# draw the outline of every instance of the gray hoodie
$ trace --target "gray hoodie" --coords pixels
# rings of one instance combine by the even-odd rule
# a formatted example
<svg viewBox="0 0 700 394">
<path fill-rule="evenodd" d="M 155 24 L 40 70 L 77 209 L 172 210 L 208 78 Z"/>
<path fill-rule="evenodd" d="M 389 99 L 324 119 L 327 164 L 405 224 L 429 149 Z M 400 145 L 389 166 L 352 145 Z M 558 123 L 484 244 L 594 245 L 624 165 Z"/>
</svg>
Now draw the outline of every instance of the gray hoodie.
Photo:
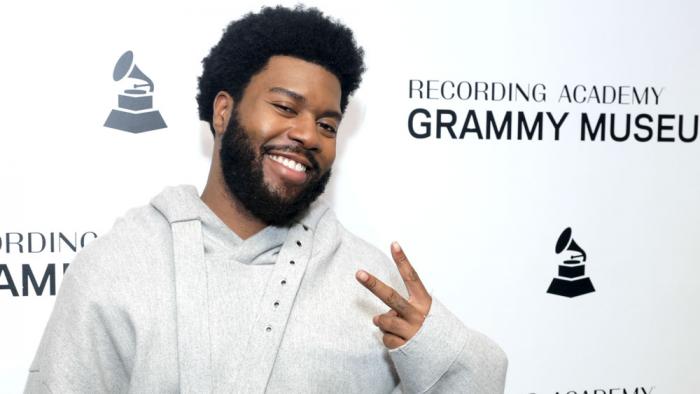
<svg viewBox="0 0 700 394">
<path fill-rule="evenodd" d="M 387 307 L 353 278 L 358 269 L 366 269 L 405 295 L 406 291 L 395 265 L 386 255 L 344 229 L 327 205 L 318 200 L 299 221 L 288 227 L 269 227 L 242 241 L 202 202 L 194 186 L 168 187 L 147 205 L 130 210 L 110 231 L 91 243 L 76 256 L 64 279 L 52 314 L 30 370 L 25 393 L 169 392 L 312 393 L 452 393 L 503 393 L 507 363 L 503 350 L 485 336 L 467 328 L 436 299 L 420 331 L 403 346 L 389 351 L 381 342 L 381 334 L 372 323 L 372 316 L 386 312 Z"/>
</svg>

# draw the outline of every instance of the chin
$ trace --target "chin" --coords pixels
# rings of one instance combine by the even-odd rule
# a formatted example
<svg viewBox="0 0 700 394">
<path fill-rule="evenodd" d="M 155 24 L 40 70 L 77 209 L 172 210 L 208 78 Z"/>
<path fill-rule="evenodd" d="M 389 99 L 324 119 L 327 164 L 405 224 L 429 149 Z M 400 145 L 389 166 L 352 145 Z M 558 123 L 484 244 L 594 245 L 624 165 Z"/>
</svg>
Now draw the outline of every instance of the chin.
<svg viewBox="0 0 700 394">
<path fill-rule="evenodd" d="M 278 198 L 282 201 L 286 203 L 292 202 L 295 199 L 300 195 L 306 185 L 303 185 L 299 187 L 292 187 L 292 188 L 282 185 L 272 185 L 266 181 L 265 183 L 269 192 Z"/>
</svg>

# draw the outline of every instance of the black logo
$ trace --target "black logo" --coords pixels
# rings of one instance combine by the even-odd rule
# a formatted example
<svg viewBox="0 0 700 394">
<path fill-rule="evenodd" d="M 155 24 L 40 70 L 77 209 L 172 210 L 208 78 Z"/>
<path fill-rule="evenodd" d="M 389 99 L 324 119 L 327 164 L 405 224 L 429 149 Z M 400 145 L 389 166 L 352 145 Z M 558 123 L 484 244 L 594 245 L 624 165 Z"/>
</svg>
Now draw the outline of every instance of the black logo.
<svg viewBox="0 0 700 394">
<path fill-rule="evenodd" d="M 127 51 L 118 59 L 113 72 L 113 81 L 119 81 L 126 77 L 137 80 L 144 83 L 135 83 L 131 89 L 125 89 L 118 97 L 118 109 L 113 109 L 103 126 L 133 133 L 145 132 L 167 127 L 159 111 L 153 109 L 153 97 L 154 85 L 153 81 L 140 70 L 133 62 L 133 51 Z"/>
<path fill-rule="evenodd" d="M 559 237 L 555 247 L 555 252 L 559 254 L 565 251 L 576 253 L 571 255 L 569 259 L 563 261 L 559 266 L 558 273 L 558 277 L 553 279 L 547 291 L 547 293 L 563 296 L 571 298 L 593 292 L 595 291 L 591 279 L 585 276 L 585 270 L 586 252 L 572 239 L 572 232 L 571 228 L 566 228 Z"/>
</svg>

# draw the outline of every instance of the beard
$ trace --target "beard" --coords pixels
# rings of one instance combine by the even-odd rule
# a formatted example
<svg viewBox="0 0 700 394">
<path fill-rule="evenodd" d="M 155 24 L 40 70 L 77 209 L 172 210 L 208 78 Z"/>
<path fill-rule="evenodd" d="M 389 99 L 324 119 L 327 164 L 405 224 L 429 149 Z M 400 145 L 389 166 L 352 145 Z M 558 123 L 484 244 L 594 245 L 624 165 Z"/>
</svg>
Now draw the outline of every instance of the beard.
<svg viewBox="0 0 700 394">
<path fill-rule="evenodd" d="M 277 145 L 256 147 L 251 140 L 247 129 L 240 125 L 235 107 L 222 139 L 221 148 L 219 152 L 224 181 L 230 194 L 234 197 L 255 217 L 269 225 L 285 226 L 296 220 L 324 190 L 331 175 L 330 169 L 324 173 L 320 172 L 318 162 L 312 154 L 302 147 L 295 145 L 281 146 Z M 264 178 L 263 163 L 266 153 L 273 150 L 291 152 L 305 156 L 311 165 L 306 170 L 309 178 L 302 190 L 291 196 L 286 195 L 284 190 L 278 190 L 267 184 Z"/>
</svg>

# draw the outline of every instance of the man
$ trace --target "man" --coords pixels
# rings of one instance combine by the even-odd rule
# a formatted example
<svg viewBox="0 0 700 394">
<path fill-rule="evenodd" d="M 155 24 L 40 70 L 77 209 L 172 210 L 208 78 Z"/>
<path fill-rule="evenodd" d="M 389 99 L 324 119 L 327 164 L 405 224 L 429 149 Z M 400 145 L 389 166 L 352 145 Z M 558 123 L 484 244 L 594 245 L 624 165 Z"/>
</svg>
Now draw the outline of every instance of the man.
<svg viewBox="0 0 700 394">
<path fill-rule="evenodd" d="M 398 244 L 391 245 L 392 264 L 380 251 L 346 231 L 323 202 L 315 201 L 328 180 L 335 155 L 336 134 L 351 93 L 358 87 L 364 68 L 361 49 L 357 47 L 350 30 L 313 9 L 266 8 L 232 23 L 204 61 L 198 98 L 201 119 L 209 122 L 216 141 L 208 181 L 201 197 L 191 185 L 167 188 L 147 205 L 130 211 L 107 233 L 80 252 L 65 277 L 54 310 L 32 366 L 26 392 L 160 392 L 325 393 L 452 392 L 494 393 L 503 391 L 507 361 L 500 348 L 484 336 L 468 329 L 427 292 Z"/>
</svg>

